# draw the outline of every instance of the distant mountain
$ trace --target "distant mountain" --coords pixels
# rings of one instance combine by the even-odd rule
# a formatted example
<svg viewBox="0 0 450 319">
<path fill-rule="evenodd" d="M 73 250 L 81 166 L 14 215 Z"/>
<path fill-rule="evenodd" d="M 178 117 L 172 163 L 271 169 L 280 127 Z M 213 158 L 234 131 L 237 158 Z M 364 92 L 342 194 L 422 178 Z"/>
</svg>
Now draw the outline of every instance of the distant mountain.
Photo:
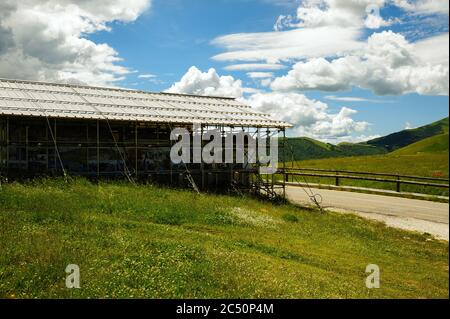
<svg viewBox="0 0 450 319">
<path fill-rule="evenodd" d="M 449 117 L 441 120 L 418 128 L 414 129 L 405 130 L 382 137 L 366 142 L 366 144 L 386 149 L 389 152 L 391 152 L 406 146 L 436 135 L 448 133 L 449 129 Z"/>
<path fill-rule="evenodd" d="M 337 145 L 322 142 L 309 138 L 304 137 L 294 138 L 286 138 L 286 149 L 284 153 L 282 147 L 279 152 L 280 161 L 298 161 L 312 159 L 373 155 L 389 153 L 395 151 L 399 154 L 413 154 L 419 152 L 429 152 L 448 151 L 449 117 L 439 121 L 414 129 L 405 130 L 382 137 L 361 143 L 341 143 Z M 284 139 L 280 139 L 279 143 L 281 148 Z"/>
</svg>

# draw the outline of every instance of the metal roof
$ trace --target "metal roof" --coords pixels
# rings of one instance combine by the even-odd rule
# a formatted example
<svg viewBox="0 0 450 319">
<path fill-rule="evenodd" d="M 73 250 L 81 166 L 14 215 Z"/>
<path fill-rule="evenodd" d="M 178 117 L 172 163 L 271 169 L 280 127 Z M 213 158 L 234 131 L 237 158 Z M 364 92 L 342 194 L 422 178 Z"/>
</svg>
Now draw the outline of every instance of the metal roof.
<svg viewBox="0 0 450 319">
<path fill-rule="evenodd" d="M 274 120 L 270 115 L 255 111 L 250 107 L 231 98 L 217 97 L 210 97 L 163 93 L 153 93 L 133 90 L 50 83 L 16 80 L 0 79 L 0 115 L 29 116 L 58 118 L 107 120 L 171 123 L 200 123 L 214 125 L 261 127 L 282 128 L 288 127 L 292 125 L 282 121 Z"/>
</svg>

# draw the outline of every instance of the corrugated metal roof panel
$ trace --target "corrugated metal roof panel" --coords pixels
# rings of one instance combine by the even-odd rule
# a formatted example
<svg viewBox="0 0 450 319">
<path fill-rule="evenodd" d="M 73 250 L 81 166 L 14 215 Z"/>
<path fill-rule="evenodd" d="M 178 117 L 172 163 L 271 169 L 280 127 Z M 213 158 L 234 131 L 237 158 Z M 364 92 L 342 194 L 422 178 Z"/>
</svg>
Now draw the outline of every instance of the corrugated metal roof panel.
<svg viewBox="0 0 450 319">
<path fill-rule="evenodd" d="M 216 97 L 208 97 L 162 93 L 154 93 L 121 89 L 105 88 L 14 80 L 0 79 L 0 114 L 7 115 L 44 116 L 68 118 L 103 119 L 129 121 L 183 123 L 201 123 L 213 125 L 254 126 L 274 127 L 281 128 L 291 126 L 288 123 L 272 119 L 269 115 L 252 110 L 249 106 L 233 99 Z"/>
</svg>

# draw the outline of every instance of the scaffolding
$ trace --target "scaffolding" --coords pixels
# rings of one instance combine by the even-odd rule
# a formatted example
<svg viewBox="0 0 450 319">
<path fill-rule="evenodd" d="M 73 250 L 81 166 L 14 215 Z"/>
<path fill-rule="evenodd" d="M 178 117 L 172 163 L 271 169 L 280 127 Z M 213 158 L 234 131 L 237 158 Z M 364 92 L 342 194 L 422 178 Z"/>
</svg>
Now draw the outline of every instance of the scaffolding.
<svg viewBox="0 0 450 319">
<path fill-rule="evenodd" d="M 249 106 L 230 98 L 157 93 L 119 89 L 0 79 L 0 178 L 16 179 L 40 176 L 83 176 L 93 180 L 126 178 L 131 181 L 156 183 L 180 187 L 191 187 L 197 191 L 250 193 L 273 199 L 285 194 L 284 181 L 280 187 L 275 181 L 279 177 L 275 174 L 261 174 L 261 164 L 245 161 L 241 163 L 221 161 L 212 163 L 187 163 L 173 164 L 170 158 L 170 151 L 174 143 L 169 137 L 173 127 L 184 128 L 193 136 L 199 132 L 194 132 L 194 124 L 200 127 L 200 133 L 214 129 L 219 131 L 224 142 L 231 135 L 243 132 L 248 136 L 243 150 L 232 150 L 244 152 L 248 159 L 248 143 L 258 136 L 278 138 L 290 124 L 272 119 L 269 115 L 252 110 Z M 202 149 L 209 141 L 201 141 Z M 281 144 L 280 150 L 285 151 Z"/>
<path fill-rule="evenodd" d="M 247 137 L 244 152 L 245 163 L 225 163 L 225 148 L 222 153 L 222 160 L 218 163 L 187 163 L 173 164 L 170 158 L 170 151 L 174 143 L 169 137 L 173 124 L 164 124 L 133 122 L 123 122 L 100 120 L 84 120 L 7 116 L 0 116 L 0 175 L 10 180 L 32 178 L 42 176 L 82 176 L 93 180 L 130 178 L 136 182 L 154 183 L 176 187 L 191 187 L 197 191 L 249 193 L 271 199 L 276 199 L 286 193 L 284 183 L 276 183 L 277 175 L 260 173 L 261 164 L 248 162 L 248 139 L 267 131 L 267 128 L 229 127 L 222 125 L 201 125 L 201 133 L 210 130 L 220 130 L 224 146 L 227 136 L 243 132 Z M 277 130 L 266 137 L 277 138 L 278 133 L 285 134 L 284 129 Z M 191 136 L 195 133 L 190 125 L 182 124 L 181 126 L 190 132 Z M 194 144 L 191 142 L 191 159 L 194 152 Z M 206 145 L 209 141 L 202 141 L 201 148 Z M 234 158 L 239 150 L 233 149 Z M 281 144 L 280 150 L 284 149 Z"/>
</svg>

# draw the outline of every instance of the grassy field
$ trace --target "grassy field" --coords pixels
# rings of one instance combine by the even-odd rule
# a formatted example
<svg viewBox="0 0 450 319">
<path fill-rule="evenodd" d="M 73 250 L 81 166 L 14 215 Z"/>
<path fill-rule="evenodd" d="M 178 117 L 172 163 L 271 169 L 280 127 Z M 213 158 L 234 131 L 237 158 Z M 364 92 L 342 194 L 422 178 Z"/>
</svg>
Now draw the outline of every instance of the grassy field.
<svg viewBox="0 0 450 319">
<path fill-rule="evenodd" d="M 162 189 L 151 186 L 133 186 L 123 183 L 94 185 L 82 180 L 66 182 L 49 180 L 23 184 L 4 184 L 0 191 L 0 298 L 270 298 L 449 298 L 448 243 L 433 240 L 427 235 L 387 228 L 383 224 L 364 220 L 355 216 L 330 213 L 325 214 L 288 205 L 276 206 L 251 199 L 212 195 L 196 195 L 188 191 Z M 78 264 L 81 271 L 81 289 L 71 290 L 65 288 L 65 267 L 69 264 Z M 381 270 L 381 288 L 369 290 L 365 286 L 367 264 L 378 264 Z"/>
<path fill-rule="evenodd" d="M 395 152 L 384 155 L 323 159 L 302 161 L 294 163 L 295 167 L 310 168 L 320 168 L 334 170 L 344 170 L 368 172 L 394 174 L 419 176 L 445 178 L 449 177 L 449 156 L 448 151 L 440 152 L 412 152 L 417 146 L 413 144 L 409 149 L 401 149 Z M 349 180 L 341 180 L 341 186 L 354 186 L 395 190 L 396 185 L 393 183 L 386 183 L 369 181 Z M 402 185 L 402 192 L 414 192 L 427 194 L 448 196 L 448 189 L 409 185 Z M 336 181 L 333 179 L 307 177 L 308 182 L 315 183 L 332 184 Z"/>
<path fill-rule="evenodd" d="M 391 153 L 394 155 L 413 155 L 423 153 L 443 153 L 448 152 L 449 148 L 449 135 L 448 133 L 442 134 L 427 138 L 400 149 Z"/>
</svg>

